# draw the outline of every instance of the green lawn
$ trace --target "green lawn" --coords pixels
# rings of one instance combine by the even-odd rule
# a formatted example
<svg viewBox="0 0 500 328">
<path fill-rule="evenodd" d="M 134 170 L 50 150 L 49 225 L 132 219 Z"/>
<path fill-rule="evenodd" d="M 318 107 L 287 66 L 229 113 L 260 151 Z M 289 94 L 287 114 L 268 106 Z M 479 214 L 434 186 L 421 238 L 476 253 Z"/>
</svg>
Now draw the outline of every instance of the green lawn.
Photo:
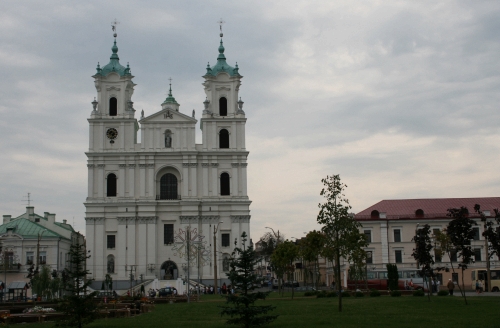
<svg viewBox="0 0 500 328">
<path fill-rule="evenodd" d="M 469 305 L 465 305 L 463 299 L 458 297 L 432 297 L 430 304 L 426 298 L 409 296 L 401 297 L 394 297 L 384 296 L 376 298 L 367 297 L 359 298 L 343 298 L 344 309 L 342 313 L 338 312 L 338 300 L 334 298 L 306 298 L 300 297 L 293 300 L 289 298 L 278 298 L 274 292 L 271 298 L 260 303 L 272 304 L 277 307 L 274 313 L 279 315 L 278 319 L 267 327 L 330 327 L 338 325 L 345 327 L 477 327 L 485 328 L 490 327 L 500 327 L 500 297 L 472 297 L 468 299 Z M 218 306 L 225 304 L 219 301 L 218 296 L 205 296 L 200 303 L 157 305 L 154 312 L 141 315 L 134 318 L 100 320 L 95 322 L 87 327 L 115 327 L 119 328 L 132 327 L 224 327 L 225 319 L 220 317 Z"/>
</svg>

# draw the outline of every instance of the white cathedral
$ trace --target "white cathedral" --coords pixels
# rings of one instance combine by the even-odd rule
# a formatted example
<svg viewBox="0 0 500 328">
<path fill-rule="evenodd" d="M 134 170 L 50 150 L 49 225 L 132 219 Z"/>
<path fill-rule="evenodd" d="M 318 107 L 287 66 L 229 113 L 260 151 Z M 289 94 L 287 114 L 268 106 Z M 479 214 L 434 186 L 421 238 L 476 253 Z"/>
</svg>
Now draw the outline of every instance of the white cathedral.
<svg viewBox="0 0 500 328">
<path fill-rule="evenodd" d="M 181 112 L 170 88 L 169 94 L 156 113 L 136 119 L 132 99 L 135 85 L 128 63 L 126 68 L 119 62 L 116 34 L 109 63 L 101 68 L 98 64 L 94 79 L 98 97 L 92 103 L 94 108 L 89 118 L 88 181 L 88 196 L 86 200 L 86 234 L 88 255 L 87 266 L 93 280 L 102 281 L 107 273 L 116 281 L 126 281 L 133 274 L 135 278 L 169 280 L 187 276 L 188 269 L 187 238 L 190 245 L 189 272 L 192 278 L 213 279 L 216 266 L 218 278 L 224 279 L 228 270 L 227 260 L 243 232 L 250 236 L 250 201 L 247 195 L 247 151 L 245 145 L 245 115 L 242 102 L 238 95 L 241 79 L 237 63 L 234 68 L 227 64 L 221 35 L 216 66 L 207 66 L 203 84 L 205 93 L 204 108 L 200 122 L 202 133 L 202 144 L 195 144 L 196 121 L 194 110 L 189 115 Z M 214 261 L 214 235 L 216 239 L 217 266 Z M 140 144 L 136 135 L 141 132 Z"/>
</svg>

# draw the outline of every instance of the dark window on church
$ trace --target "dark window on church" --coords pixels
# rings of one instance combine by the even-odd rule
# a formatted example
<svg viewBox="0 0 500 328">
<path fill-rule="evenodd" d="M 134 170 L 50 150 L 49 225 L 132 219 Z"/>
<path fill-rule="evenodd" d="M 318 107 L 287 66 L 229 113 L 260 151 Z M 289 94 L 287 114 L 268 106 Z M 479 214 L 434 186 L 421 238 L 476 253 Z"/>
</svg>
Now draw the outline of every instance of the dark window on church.
<svg viewBox="0 0 500 328">
<path fill-rule="evenodd" d="M 107 235 L 107 248 L 110 249 L 114 249 L 116 246 L 116 240 L 115 235 Z"/>
<path fill-rule="evenodd" d="M 165 200 L 173 200 L 178 198 L 177 193 L 177 180 L 176 176 L 170 173 L 166 173 L 168 174 L 163 175 L 160 180 L 160 199 Z"/>
<path fill-rule="evenodd" d="M 227 99 L 225 97 L 221 97 L 219 100 L 219 110 L 220 116 L 227 116 Z"/>
<path fill-rule="evenodd" d="M 112 116 L 117 116 L 117 99 L 115 97 L 111 97 L 109 101 L 109 115 Z"/>
<path fill-rule="evenodd" d="M 221 129 L 219 133 L 219 147 L 222 148 L 229 148 L 229 132 L 225 129 Z"/>
<path fill-rule="evenodd" d="M 221 243 L 222 247 L 229 247 L 230 245 L 230 234 L 228 233 L 222 233 L 221 236 Z"/>
<path fill-rule="evenodd" d="M 107 176 L 107 197 L 116 197 L 117 193 L 117 183 L 116 181 L 117 179 L 115 174 L 112 173 Z"/>
<path fill-rule="evenodd" d="M 174 240 L 174 225 L 172 224 L 164 224 L 164 244 L 173 244 Z"/>
<path fill-rule="evenodd" d="M 230 178 L 228 173 L 222 173 L 220 177 L 220 191 L 221 195 L 230 195 Z"/>
</svg>

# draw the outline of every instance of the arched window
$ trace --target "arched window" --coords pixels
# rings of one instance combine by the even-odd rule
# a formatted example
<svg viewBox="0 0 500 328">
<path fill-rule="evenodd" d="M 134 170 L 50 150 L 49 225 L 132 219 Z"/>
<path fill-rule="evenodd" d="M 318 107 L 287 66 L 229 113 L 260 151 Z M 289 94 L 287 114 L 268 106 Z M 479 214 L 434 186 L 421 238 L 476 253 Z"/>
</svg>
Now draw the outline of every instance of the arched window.
<svg viewBox="0 0 500 328">
<path fill-rule="evenodd" d="M 117 179 L 115 174 L 112 173 L 107 176 L 107 197 L 116 197 L 117 193 Z"/>
<path fill-rule="evenodd" d="M 111 97 L 109 101 L 109 115 L 112 116 L 117 116 L 117 99 L 115 97 Z"/>
<path fill-rule="evenodd" d="M 219 112 L 220 116 L 227 116 L 227 99 L 225 97 L 221 97 L 219 100 Z"/>
<path fill-rule="evenodd" d="M 424 217 L 424 211 L 421 209 L 417 209 L 415 213 L 416 217 L 420 218 Z"/>
<path fill-rule="evenodd" d="M 219 148 L 229 148 L 229 132 L 225 129 L 221 129 L 219 133 Z"/>
<path fill-rule="evenodd" d="M 170 173 L 166 173 L 168 174 L 163 175 L 160 180 L 160 199 L 165 200 L 171 200 L 176 199 L 178 198 L 177 191 L 177 179 L 175 175 Z"/>
<path fill-rule="evenodd" d="M 380 216 L 380 215 L 379 211 L 375 210 L 374 209 L 371 213 L 371 218 L 379 218 Z"/>
<path fill-rule="evenodd" d="M 113 255 L 108 255 L 107 260 L 107 273 L 114 273 L 115 271 L 115 260 Z"/>
<path fill-rule="evenodd" d="M 220 177 L 220 191 L 221 195 L 230 195 L 230 178 L 228 173 L 222 173 Z"/>
<path fill-rule="evenodd" d="M 170 130 L 166 130 L 165 133 L 165 148 L 172 148 L 172 134 Z"/>
</svg>

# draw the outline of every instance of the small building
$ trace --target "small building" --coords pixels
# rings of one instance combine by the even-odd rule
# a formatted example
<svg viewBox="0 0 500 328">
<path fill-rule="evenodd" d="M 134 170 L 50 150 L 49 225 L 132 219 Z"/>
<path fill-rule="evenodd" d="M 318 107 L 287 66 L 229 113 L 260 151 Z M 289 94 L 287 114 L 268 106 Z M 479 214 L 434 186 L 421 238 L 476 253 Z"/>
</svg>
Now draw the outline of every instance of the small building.
<svg viewBox="0 0 500 328">
<path fill-rule="evenodd" d="M 27 206 L 25 213 L 13 218 L 11 215 L 3 215 L 3 223 L 0 227 L 0 280 L 2 280 L 2 285 L 9 287 L 11 282 L 29 282 L 28 276 L 28 269 L 31 265 L 40 266 L 45 265 L 50 267 L 51 271 L 55 270 L 60 273 L 63 270 L 70 267 L 68 260 L 70 248 L 71 244 L 78 239 L 83 243 L 83 236 L 74 230 L 72 226 L 65 220 L 61 222 L 56 222 L 56 215 L 45 211 L 43 216 L 36 214 L 33 206 Z M 28 295 L 32 292 L 30 289 Z"/>
<path fill-rule="evenodd" d="M 386 271 L 386 264 L 391 263 L 396 264 L 399 270 L 412 271 L 417 269 L 417 264 L 412 255 L 415 245 L 412 240 L 417 230 L 426 224 L 430 226 L 432 232 L 442 231 L 448 225 L 451 220 L 447 215 L 450 208 L 468 207 L 469 217 L 478 223 L 474 228 L 475 234 L 471 244 L 475 253 L 475 261 L 464 273 L 465 288 L 473 290 L 471 275 L 472 270 L 486 268 L 486 261 L 487 251 L 483 235 L 484 227 L 478 214 L 474 212 L 474 205 L 479 204 L 483 213 L 493 221 L 494 209 L 500 208 L 500 197 L 485 197 L 481 198 L 459 198 L 382 200 L 355 215 L 355 219 L 362 224 L 361 230 L 367 237 L 369 244 L 365 249 L 368 253 L 367 261 L 368 271 Z M 461 271 L 457 270 L 458 262 L 456 253 L 452 255 L 451 263 L 449 256 L 440 252 L 436 241 L 434 259 L 436 266 L 446 267 L 451 271 L 438 273 L 438 277 L 442 287 L 450 278 L 456 283 L 461 277 Z M 495 256 L 490 261 L 491 269 L 500 269 L 499 257 Z M 451 266 L 452 262 L 456 273 L 452 273 Z"/>
</svg>

